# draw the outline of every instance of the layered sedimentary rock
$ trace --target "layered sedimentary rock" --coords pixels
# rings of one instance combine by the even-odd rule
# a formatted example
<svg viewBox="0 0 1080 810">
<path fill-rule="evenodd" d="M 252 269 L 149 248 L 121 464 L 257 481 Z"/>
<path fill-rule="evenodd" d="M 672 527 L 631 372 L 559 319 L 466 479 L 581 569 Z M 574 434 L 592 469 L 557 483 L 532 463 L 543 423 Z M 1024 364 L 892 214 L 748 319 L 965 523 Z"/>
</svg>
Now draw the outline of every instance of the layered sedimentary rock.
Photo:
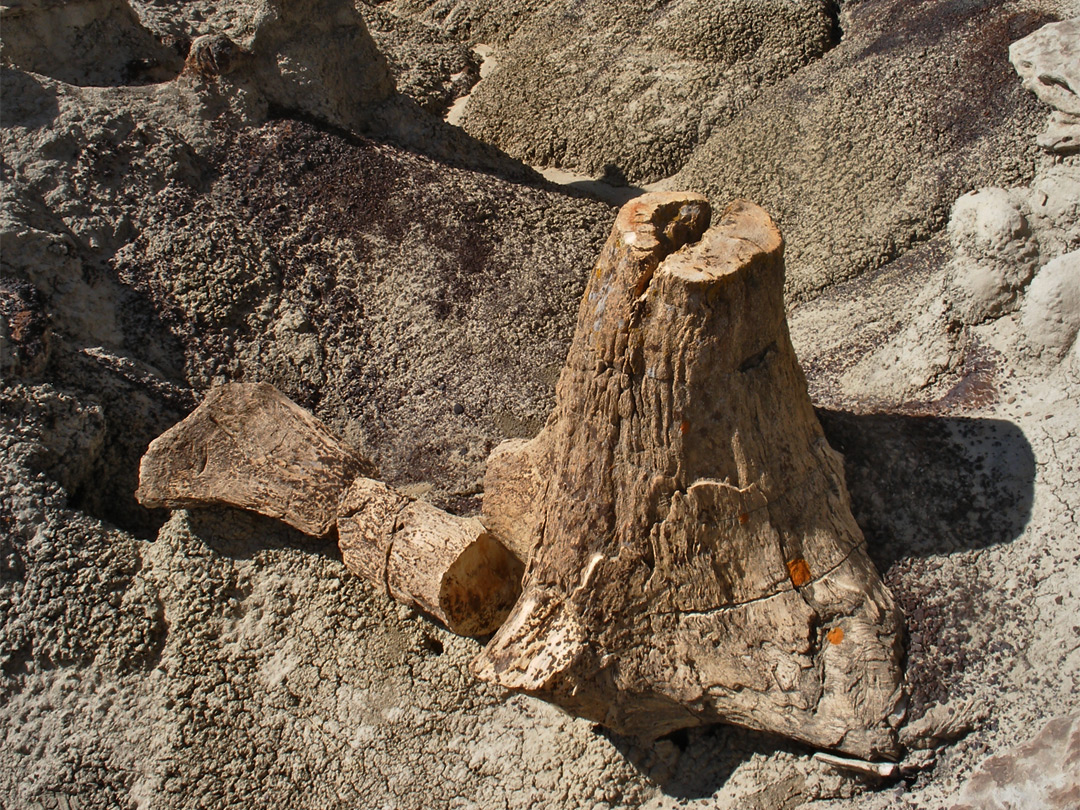
<svg viewBox="0 0 1080 810">
<path fill-rule="evenodd" d="M 657 736 L 685 726 L 716 721 L 734 722 L 868 758 L 895 755 L 900 689 L 900 615 L 870 560 L 850 510 L 841 461 L 823 437 L 788 335 L 783 303 L 783 242 L 767 213 L 751 203 L 735 202 L 722 211 L 710 229 L 710 205 L 697 194 L 650 194 L 623 207 L 584 294 L 572 347 L 558 384 L 556 406 L 544 430 L 532 441 L 503 447 L 490 460 L 484 503 L 486 524 L 529 561 L 522 595 L 509 618 L 473 665 L 480 678 L 551 701 L 623 733 Z"/>
</svg>

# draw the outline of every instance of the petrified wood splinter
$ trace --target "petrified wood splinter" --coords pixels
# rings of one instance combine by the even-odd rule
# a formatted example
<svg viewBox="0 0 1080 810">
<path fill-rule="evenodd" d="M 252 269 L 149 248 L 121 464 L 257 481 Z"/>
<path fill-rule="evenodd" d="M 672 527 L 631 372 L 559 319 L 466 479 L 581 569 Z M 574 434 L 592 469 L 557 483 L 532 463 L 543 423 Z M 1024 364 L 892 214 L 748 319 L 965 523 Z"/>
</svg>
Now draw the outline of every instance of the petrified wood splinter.
<svg viewBox="0 0 1080 810">
<path fill-rule="evenodd" d="M 503 445 L 490 457 L 484 496 L 484 523 L 528 564 L 523 592 L 508 619 L 473 665 L 480 678 L 548 700 L 625 734 L 655 736 L 694 724 L 723 721 L 761 729 L 865 758 L 894 757 L 898 751 L 894 729 L 902 715 L 900 616 L 866 552 L 862 535 L 851 514 L 840 458 L 825 441 L 789 338 L 783 304 L 784 271 L 781 235 L 763 209 L 743 201 L 730 205 L 711 228 L 707 200 L 689 193 L 649 194 L 623 207 L 586 290 L 553 413 L 536 439 Z"/>
<path fill-rule="evenodd" d="M 233 383 L 213 389 L 191 415 L 152 442 L 141 462 L 137 499 L 146 507 L 184 508 L 219 504 L 239 507 L 282 520 L 310 535 L 324 536 L 336 526 L 344 563 L 354 573 L 369 579 L 394 598 L 429 612 L 458 634 L 483 635 L 493 632 L 503 621 L 519 593 L 523 565 L 476 520 L 458 517 L 406 496 L 366 476 L 374 473 L 373 465 L 342 447 L 328 428 L 268 384 Z"/>
</svg>

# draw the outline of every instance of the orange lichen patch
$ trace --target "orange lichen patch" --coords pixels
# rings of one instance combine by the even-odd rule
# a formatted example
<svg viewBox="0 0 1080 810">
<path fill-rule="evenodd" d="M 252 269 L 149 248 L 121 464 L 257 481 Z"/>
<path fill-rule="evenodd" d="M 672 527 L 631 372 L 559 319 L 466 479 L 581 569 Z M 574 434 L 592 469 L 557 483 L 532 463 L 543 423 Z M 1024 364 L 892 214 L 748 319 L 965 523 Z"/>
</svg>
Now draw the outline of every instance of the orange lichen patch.
<svg viewBox="0 0 1080 810">
<path fill-rule="evenodd" d="M 690 424 L 688 420 L 683 420 L 680 425 L 680 434 L 685 435 L 689 432 Z"/>
<path fill-rule="evenodd" d="M 800 557 L 787 563 L 790 578 L 793 584 L 797 587 L 804 585 L 810 581 L 812 577 L 809 567 L 806 561 Z"/>
<path fill-rule="evenodd" d="M 834 645 L 840 644 L 844 638 L 844 631 L 842 627 L 837 626 L 829 630 L 827 634 L 827 638 L 830 643 Z"/>
<path fill-rule="evenodd" d="M 749 514 L 744 512 L 739 514 L 738 519 L 740 524 L 745 525 L 749 520 Z"/>
</svg>

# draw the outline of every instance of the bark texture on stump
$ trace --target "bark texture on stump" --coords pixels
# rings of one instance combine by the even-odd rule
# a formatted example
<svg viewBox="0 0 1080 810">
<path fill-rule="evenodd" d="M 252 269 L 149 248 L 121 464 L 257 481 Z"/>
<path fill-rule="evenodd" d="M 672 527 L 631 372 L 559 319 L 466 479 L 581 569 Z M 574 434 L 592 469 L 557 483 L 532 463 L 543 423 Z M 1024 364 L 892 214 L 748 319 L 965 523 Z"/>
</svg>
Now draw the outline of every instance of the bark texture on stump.
<svg viewBox="0 0 1080 810">
<path fill-rule="evenodd" d="M 185 508 L 221 504 L 243 508 L 283 520 L 308 535 L 323 536 L 337 526 L 344 564 L 353 573 L 368 579 L 398 601 L 419 607 L 445 623 L 450 630 L 466 635 L 488 635 L 497 629 L 519 596 L 523 564 L 475 519 L 462 518 L 410 498 L 373 479 L 362 477 L 374 473 L 374 465 L 344 448 L 328 428 L 268 384 L 233 384 L 215 388 L 192 414 L 151 443 L 140 465 L 140 483 L 136 496 L 143 506 Z"/>
<path fill-rule="evenodd" d="M 902 702 L 898 611 L 867 555 L 863 537 L 850 512 L 841 459 L 825 441 L 789 338 L 784 311 L 782 238 L 766 212 L 751 203 L 735 202 L 711 228 L 708 202 L 692 193 L 648 194 L 622 208 L 583 298 L 572 346 L 557 388 L 557 406 L 537 438 L 500 447 L 492 456 L 486 481 L 484 521 L 508 546 L 529 557 L 523 593 L 510 617 L 473 665 L 480 678 L 551 701 L 624 734 L 656 736 L 690 725 L 724 720 L 867 758 L 896 755 L 895 717 Z"/>
</svg>

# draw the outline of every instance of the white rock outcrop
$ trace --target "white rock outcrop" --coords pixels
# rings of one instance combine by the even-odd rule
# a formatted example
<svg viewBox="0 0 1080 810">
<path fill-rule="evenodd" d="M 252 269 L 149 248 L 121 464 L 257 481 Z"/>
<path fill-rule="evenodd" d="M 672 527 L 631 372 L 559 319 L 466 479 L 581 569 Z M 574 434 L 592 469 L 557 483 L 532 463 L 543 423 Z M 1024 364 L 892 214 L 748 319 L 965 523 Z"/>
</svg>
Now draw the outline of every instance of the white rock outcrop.
<svg viewBox="0 0 1080 810">
<path fill-rule="evenodd" d="M 1039 145 L 1051 152 L 1066 153 L 1080 150 L 1080 19 L 1071 19 L 1061 22 L 1048 24 L 1011 46 L 1009 50 L 1010 60 L 1022 78 L 1025 87 L 1054 109 L 1046 129 L 1038 137 Z"/>
<path fill-rule="evenodd" d="M 965 324 L 975 324 L 1013 308 L 1019 291 L 1031 280 L 1039 259 L 1038 245 L 1019 203 L 1009 192 L 999 188 L 986 188 L 960 197 L 953 205 L 948 228 L 949 236 L 955 255 L 948 268 L 949 275 L 947 296 L 952 301 L 955 315 Z"/>
<path fill-rule="evenodd" d="M 1028 288 L 1020 313 L 1021 343 L 1031 353 L 1044 360 L 1057 361 L 1064 357 L 1073 345 L 1080 330 L 1080 250 L 1054 258 L 1041 268 Z"/>
</svg>

